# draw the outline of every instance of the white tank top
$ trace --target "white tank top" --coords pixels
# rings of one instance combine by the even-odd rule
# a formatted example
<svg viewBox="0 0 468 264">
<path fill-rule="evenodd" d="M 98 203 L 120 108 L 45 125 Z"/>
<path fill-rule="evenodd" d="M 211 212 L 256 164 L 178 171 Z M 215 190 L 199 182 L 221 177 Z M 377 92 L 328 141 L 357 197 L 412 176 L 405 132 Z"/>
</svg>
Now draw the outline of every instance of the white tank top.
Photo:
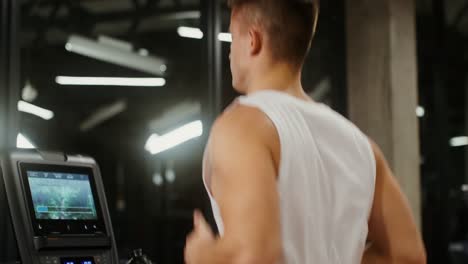
<svg viewBox="0 0 468 264">
<path fill-rule="evenodd" d="M 365 247 L 368 230 L 368 219 L 373 201 L 376 170 L 375 159 L 368 139 L 359 129 L 346 119 L 323 104 L 303 101 L 285 93 L 268 90 L 237 98 L 240 104 L 258 108 L 272 121 L 278 132 L 281 149 L 281 158 L 279 166 L 278 187 L 280 202 L 283 252 L 285 264 L 310 264 L 314 263 L 327 264 L 360 264 Z M 217 203 L 210 193 L 208 174 L 204 173 L 204 179 L 212 204 L 213 213 L 221 235 L 224 230 L 223 223 Z"/>
</svg>

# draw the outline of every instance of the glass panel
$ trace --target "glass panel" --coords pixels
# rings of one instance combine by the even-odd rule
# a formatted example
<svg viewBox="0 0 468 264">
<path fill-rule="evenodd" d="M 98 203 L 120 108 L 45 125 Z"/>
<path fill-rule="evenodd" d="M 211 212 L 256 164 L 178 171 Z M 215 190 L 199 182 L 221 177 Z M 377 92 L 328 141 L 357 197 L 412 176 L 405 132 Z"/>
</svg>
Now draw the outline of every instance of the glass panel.
<svg viewBox="0 0 468 264">
<path fill-rule="evenodd" d="M 120 256 L 124 260 L 133 248 L 141 248 L 156 263 L 183 263 L 183 250 L 186 235 L 192 226 L 192 210 L 205 204 L 201 179 L 201 164 L 202 154 L 209 128 L 203 125 L 207 98 L 206 39 L 202 31 L 202 12 L 204 8 L 198 0 L 129 1 L 125 0 L 106 1 L 84 0 L 80 1 L 23 1 L 21 8 L 21 76 L 22 84 L 18 142 L 21 146 L 86 154 L 95 157 L 101 168 Z"/>
<path fill-rule="evenodd" d="M 8 140 L 8 129 L 13 129 L 7 125 L 8 123 L 9 111 L 8 107 L 9 91 L 8 79 L 9 75 L 10 61 L 8 58 L 11 54 L 8 48 L 8 43 L 9 39 L 8 35 L 11 25 L 10 21 L 11 17 L 11 13 L 8 5 L 8 1 L 4 0 L 0 0 L 0 151 L 6 147 Z M 13 264 L 19 261 L 19 257 L 16 239 L 15 237 L 5 190 L 3 175 L 0 165 L 0 264 Z"/>
<path fill-rule="evenodd" d="M 449 1 L 445 0 L 433 1 L 417 0 L 418 15 L 417 20 L 418 44 L 419 86 L 419 106 L 416 112 L 420 119 L 421 153 L 423 227 L 424 237 L 427 249 L 429 263 L 468 263 L 468 175 L 467 167 L 468 125 L 467 121 L 468 55 L 467 50 L 468 30 L 468 3 L 464 1 Z"/>
</svg>

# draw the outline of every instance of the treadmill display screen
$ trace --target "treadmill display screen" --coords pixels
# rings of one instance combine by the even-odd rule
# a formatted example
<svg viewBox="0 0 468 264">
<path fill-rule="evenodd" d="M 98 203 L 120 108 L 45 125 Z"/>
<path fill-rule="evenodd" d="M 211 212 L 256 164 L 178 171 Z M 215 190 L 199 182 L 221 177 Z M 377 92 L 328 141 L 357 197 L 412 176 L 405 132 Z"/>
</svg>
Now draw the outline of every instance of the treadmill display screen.
<svg viewBox="0 0 468 264">
<path fill-rule="evenodd" d="M 53 171 L 54 172 L 44 171 L 33 171 L 27 170 L 27 176 L 36 219 L 41 220 L 96 220 L 98 218 L 89 175 L 83 174 L 77 174 Z"/>
</svg>

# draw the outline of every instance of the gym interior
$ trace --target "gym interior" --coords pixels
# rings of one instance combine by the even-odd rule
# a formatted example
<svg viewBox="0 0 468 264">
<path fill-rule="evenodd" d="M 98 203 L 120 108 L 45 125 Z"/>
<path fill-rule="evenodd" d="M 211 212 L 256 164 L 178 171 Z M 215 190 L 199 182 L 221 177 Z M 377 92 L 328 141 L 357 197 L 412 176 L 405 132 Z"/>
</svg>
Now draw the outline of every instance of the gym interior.
<svg viewBox="0 0 468 264">
<path fill-rule="evenodd" d="M 229 58 L 231 36 L 229 32 L 230 10 L 224 0 L 0 0 L 0 144 L 2 163 L 0 187 L 0 264 L 65 264 L 125 263 L 133 259 L 161 264 L 185 263 L 183 253 L 187 234 L 191 231 L 193 210 L 199 207 L 215 229 L 211 208 L 202 180 L 202 161 L 205 146 L 214 120 L 238 95 L 232 87 Z M 459 264 L 468 262 L 468 0 L 379 0 L 367 1 L 345 0 L 322 0 L 318 30 L 304 66 L 303 85 L 310 97 L 329 106 L 352 121 L 382 147 L 410 204 L 424 239 L 429 263 Z M 49 190 L 43 186 L 57 178 L 73 182 L 60 190 L 70 194 L 77 188 L 85 198 L 92 197 L 90 207 L 69 207 L 63 214 L 81 218 L 79 224 L 72 221 L 51 222 L 42 217 L 49 208 L 37 207 L 36 214 L 27 208 L 36 207 L 34 196 Z M 66 235 L 62 238 L 52 240 L 46 235 L 56 232 Z M 65 234 L 83 233 L 83 237 L 70 237 Z M 87 237 L 90 233 L 98 235 L 93 239 Z"/>
</svg>

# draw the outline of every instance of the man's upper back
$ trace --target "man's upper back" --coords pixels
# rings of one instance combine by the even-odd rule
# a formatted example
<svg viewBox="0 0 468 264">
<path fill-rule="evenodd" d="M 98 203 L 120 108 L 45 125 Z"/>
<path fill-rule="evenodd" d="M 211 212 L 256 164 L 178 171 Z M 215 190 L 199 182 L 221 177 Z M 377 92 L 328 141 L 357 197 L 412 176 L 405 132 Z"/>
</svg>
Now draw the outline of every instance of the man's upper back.
<svg viewBox="0 0 468 264">
<path fill-rule="evenodd" d="M 283 93 L 272 91 L 261 91 L 248 96 L 239 98 L 238 102 L 242 105 L 259 109 L 273 125 L 277 137 L 269 137 L 269 144 L 277 171 L 277 187 L 280 212 L 281 235 L 284 263 L 360 263 L 367 235 L 367 223 L 373 200 L 375 173 L 375 162 L 370 144 L 365 136 L 358 129 L 345 119 L 324 105 L 304 101 Z M 223 224 L 215 198 L 213 202 L 214 211 L 221 230 Z"/>
<path fill-rule="evenodd" d="M 249 105 L 260 109 L 275 125 L 279 137 L 281 149 L 281 160 L 279 165 L 278 186 L 280 197 L 281 219 L 284 250 L 287 263 L 359 263 L 365 246 L 368 218 L 372 206 L 375 176 L 375 162 L 370 144 L 365 136 L 353 125 L 345 119 L 322 104 L 303 101 L 283 93 L 268 91 L 240 99 L 241 104 Z"/>
</svg>

